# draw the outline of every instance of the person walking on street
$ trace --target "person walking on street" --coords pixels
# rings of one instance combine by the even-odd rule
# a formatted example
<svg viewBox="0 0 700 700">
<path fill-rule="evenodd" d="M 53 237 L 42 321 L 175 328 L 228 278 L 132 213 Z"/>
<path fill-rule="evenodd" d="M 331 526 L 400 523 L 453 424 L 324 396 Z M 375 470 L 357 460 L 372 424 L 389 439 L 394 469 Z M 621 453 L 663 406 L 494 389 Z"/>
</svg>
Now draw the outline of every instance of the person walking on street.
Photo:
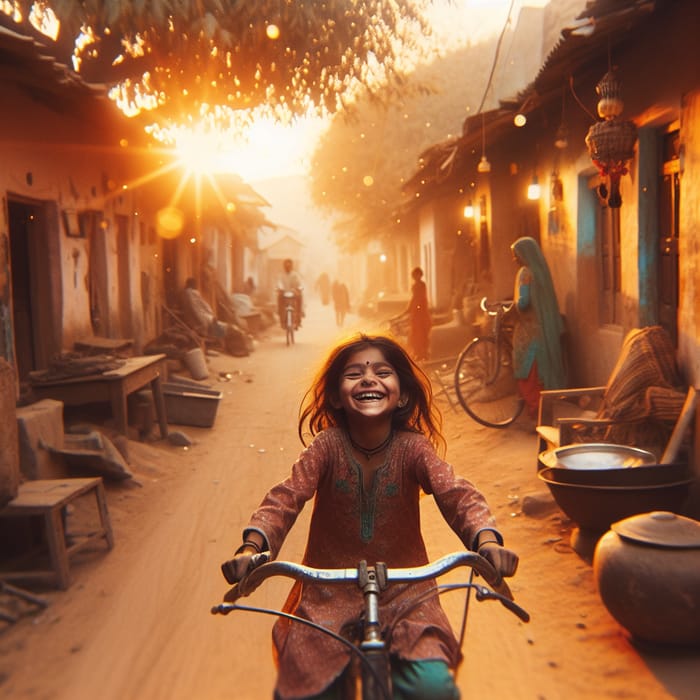
<svg viewBox="0 0 700 700">
<path fill-rule="evenodd" d="M 429 380 L 401 346 L 389 337 L 357 334 L 332 350 L 302 402 L 297 430 L 304 447 L 288 477 L 270 490 L 243 530 L 243 543 L 232 558 L 221 566 L 228 583 L 237 582 L 260 561 L 253 556 L 266 551 L 274 559 L 307 500 L 314 502 L 303 564 L 320 568 L 342 568 L 362 560 L 386 562 L 389 567 L 409 567 L 427 564 L 428 557 L 420 526 L 420 493 L 433 494 L 441 513 L 467 548 L 480 552 L 502 576 L 514 576 L 519 556 L 506 547 L 483 494 L 440 456 L 446 449 L 438 409 L 430 400 Z M 435 581 L 413 584 L 392 584 L 386 592 L 382 612 L 392 633 L 389 648 L 395 697 L 408 699 L 458 700 L 459 694 L 449 669 L 457 665 L 461 650 L 437 596 L 426 596 L 416 605 L 416 596 L 435 588 Z M 345 682 L 351 659 L 350 649 L 304 625 L 282 618 L 274 624 L 273 637 L 278 669 L 275 697 L 279 700 L 290 698 L 335 698 Z M 321 581 L 293 584 L 284 611 L 320 623 L 339 634 L 356 623 L 364 606 L 362 591 L 354 584 L 330 585 Z"/>
<path fill-rule="evenodd" d="M 349 292 L 347 286 L 338 280 L 334 280 L 332 287 L 332 294 L 336 318 L 336 325 L 343 328 L 345 317 L 350 308 Z"/>
<path fill-rule="evenodd" d="M 326 306 L 329 304 L 331 296 L 331 285 L 329 277 L 327 273 L 323 271 L 316 280 L 315 287 L 316 291 L 318 291 L 322 305 Z"/>
</svg>

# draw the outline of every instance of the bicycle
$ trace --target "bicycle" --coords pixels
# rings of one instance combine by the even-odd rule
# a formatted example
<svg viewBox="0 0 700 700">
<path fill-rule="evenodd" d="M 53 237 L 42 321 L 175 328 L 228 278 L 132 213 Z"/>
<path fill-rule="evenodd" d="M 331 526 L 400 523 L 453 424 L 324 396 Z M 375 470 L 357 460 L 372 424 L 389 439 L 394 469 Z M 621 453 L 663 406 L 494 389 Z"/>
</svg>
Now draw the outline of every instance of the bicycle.
<svg viewBox="0 0 700 700">
<path fill-rule="evenodd" d="M 280 304 L 283 311 L 282 326 L 285 331 L 286 337 L 286 342 L 287 346 L 293 345 L 295 341 L 294 333 L 298 327 L 297 296 L 296 292 L 289 290 L 279 290 L 279 294 L 282 300 Z"/>
<path fill-rule="evenodd" d="M 454 372 L 454 385 L 458 401 L 467 414 L 483 426 L 495 428 L 504 428 L 509 426 L 520 416 L 525 403 L 518 389 L 513 367 L 512 328 L 504 322 L 504 317 L 513 307 L 513 300 L 488 302 L 484 296 L 480 303 L 480 307 L 491 321 L 490 333 L 472 339 L 459 355 Z"/>
<path fill-rule="evenodd" d="M 387 319 L 383 322 L 392 336 L 396 338 L 406 339 L 410 326 L 410 321 L 408 313 L 405 312 L 398 315 Z"/>
<path fill-rule="evenodd" d="M 438 577 L 460 566 L 466 566 L 484 578 L 492 588 L 472 582 L 471 574 L 467 583 L 443 584 L 427 593 L 431 595 L 462 589 L 467 591 L 462 632 L 463 638 L 469 599 L 469 592 L 474 589 L 476 601 L 497 600 L 524 622 L 529 622 L 529 614 L 514 602 L 510 589 L 490 563 L 475 552 L 462 551 L 446 555 L 434 562 L 413 568 L 389 568 L 382 562 L 370 567 L 366 561 L 361 561 L 356 568 L 342 569 L 319 569 L 284 561 L 267 562 L 267 553 L 256 555 L 262 563 L 251 571 L 224 596 L 225 602 L 211 607 L 211 614 L 228 614 L 236 610 L 275 615 L 299 622 L 329 635 L 348 648 L 361 664 L 361 672 L 349 688 L 350 698 L 357 697 L 357 682 L 361 683 L 361 700 L 391 700 L 392 696 L 388 651 L 379 617 L 379 601 L 382 593 L 391 583 L 415 583 Z M 343 637 L 313 622 L 282 611 L 236 604 L 239 598 L 249 595 L 267 579 L 274 576 L 284 576 L 299 581 L 321 581 L 326 584 L 356 583 L 364 595 L 364 613 L 362 625 L 362 639 L 359 644 Z M 425 599 L 423 595 L 411 602 L 415 607 Z"/>
</svg>

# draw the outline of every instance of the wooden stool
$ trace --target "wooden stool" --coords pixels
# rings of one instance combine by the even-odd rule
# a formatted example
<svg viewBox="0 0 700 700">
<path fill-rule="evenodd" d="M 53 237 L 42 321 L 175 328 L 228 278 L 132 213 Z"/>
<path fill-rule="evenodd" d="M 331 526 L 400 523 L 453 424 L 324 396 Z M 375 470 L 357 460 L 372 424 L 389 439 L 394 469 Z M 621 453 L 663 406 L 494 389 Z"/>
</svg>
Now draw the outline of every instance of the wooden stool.
<svg viewBox="0 0 700 700">
<path fill-rule="evenodd" d="M 18 579 L 36 579 L 49 580 L 65 591 L 70 585 L 69 562 L 70 557 L 99 539 L 104 539 L 109 550 L 113 547 L 114 541 L 106 501 L 103 480 L 99 477 L 94 478 L 74 478 L 62 480 L 33 480 L 21 484 L 17 497 L 0 509 L 0 518 L 42 516 L 48 548 L 51 570 L 38 570 L 34 569 L 0 572 L 0 576 L 5 580 Z M 63 510 L 72 501 L 91 492 L 94 493 L 101 526 L 97 530 L 87 533 L 71 534 L 73 540 L 69 545 L 66 541 L 63 518 Z"/>
</svg>

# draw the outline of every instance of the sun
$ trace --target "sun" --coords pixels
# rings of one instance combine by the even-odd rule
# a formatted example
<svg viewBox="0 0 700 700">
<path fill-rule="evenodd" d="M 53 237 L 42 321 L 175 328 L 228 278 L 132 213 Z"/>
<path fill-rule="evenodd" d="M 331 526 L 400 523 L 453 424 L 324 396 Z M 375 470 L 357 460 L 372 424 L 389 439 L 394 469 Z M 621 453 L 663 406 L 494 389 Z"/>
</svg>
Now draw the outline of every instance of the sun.
<svg viewBox="0 0 700 700">
<path fill-rule="evenodd" d="M 175 139 L 175 151 L 182 166 L 185 171 L 195 175 L 202 175 L 216 172 L 223 142 L 222 135 L 203 129 L 195 128 L 178 130 Z"/>
<path fill-rule="evenodd" d="M 307 174 L 313 150 L 320 136 L 328 126 L 328 119 L 309 116 L 303 118 L 299 118 L 288 124 L 281 124 L 272 119 L 259 118 L 242 133 L 238 139 L 232 139 L 222 144 L 217 156 L 217 167 L 219 172 L 234 172 L 250 183 L 271 178 Z"/>
</svg>

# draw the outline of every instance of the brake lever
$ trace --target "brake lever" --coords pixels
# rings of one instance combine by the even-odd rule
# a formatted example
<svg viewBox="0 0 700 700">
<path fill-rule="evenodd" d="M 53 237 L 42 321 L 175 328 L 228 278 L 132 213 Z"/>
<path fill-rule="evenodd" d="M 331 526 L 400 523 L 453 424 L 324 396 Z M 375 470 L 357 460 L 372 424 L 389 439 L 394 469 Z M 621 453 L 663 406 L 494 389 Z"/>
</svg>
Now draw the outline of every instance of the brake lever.
<svg viewBox="0 0 700 700">
<path fill-rule="evenodd" d="M 475 596 L 478 601 L 489 600 L 498 600 L 502 605 L 508 609 L 524 622 L 530 622 L 530 617 L 529 613 L 518 605 L 511 599 L 486 587 L 475 583 L 474 585 L 476 591 Z"/>
</svg>

